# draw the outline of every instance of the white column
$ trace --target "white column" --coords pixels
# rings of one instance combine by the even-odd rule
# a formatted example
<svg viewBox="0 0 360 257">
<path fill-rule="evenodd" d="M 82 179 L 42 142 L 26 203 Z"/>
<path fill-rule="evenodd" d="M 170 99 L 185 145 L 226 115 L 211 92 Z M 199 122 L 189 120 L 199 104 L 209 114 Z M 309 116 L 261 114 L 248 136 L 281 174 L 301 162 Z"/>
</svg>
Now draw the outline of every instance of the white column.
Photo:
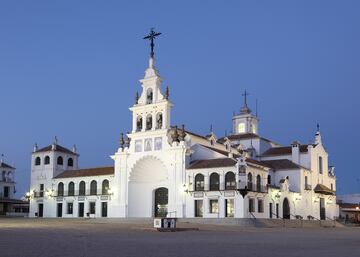
<svg viewBox="0 0 360 257">
<path fill-rule="evenodd" d="M 204 174 L 204 189 L 205 191 L 209 191 L 210 187 L 210 183 L 209 174 L 207 173 L 208 174 Z"/>
<path fill-rule="evenodd" d="M 225 176 L 223 172 L 221 172 L 219 177 L 220 177 L 219 181 L 220 185 L 219 186 L 220 190 L 224 190 L 225 188 Z"/>
</svg>

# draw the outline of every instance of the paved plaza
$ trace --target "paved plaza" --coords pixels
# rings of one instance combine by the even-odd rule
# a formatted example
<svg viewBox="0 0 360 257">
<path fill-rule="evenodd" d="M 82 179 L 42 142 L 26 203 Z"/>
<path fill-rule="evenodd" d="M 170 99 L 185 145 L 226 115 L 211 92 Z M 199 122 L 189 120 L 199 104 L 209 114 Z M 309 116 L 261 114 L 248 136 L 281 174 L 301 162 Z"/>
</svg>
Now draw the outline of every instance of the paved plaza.
<svg viewBox="0 0 360 257">
<path fill-rule="evenodd" d="M 263 256 L 312 257 L 310 256 L 323 257 L 340 256 L 345 257 L 360 256 L 360 228 L 255 228 L 249 227 L 189 224 L 178 224 L 182 227 L 198 227 L 200 231 L 166 232 L 156 232 L 151 230 L 150 221 L 138 220 L 127 221 L 119 219 L 107 220 L 98 219 L 94 220 L 78 219 L 41 219 L 1 218 L 0 223 L 0 257 L 33 257 L 74 256 L 78 257 L 105 256 L 117 257 L 122 256 L 135 257 L 139 256 L 154 257 L 190 256 L 199 257 L 204 256 L 208 257 L 217 256 L 250 256 L 254 257 Z"/>
</svg>

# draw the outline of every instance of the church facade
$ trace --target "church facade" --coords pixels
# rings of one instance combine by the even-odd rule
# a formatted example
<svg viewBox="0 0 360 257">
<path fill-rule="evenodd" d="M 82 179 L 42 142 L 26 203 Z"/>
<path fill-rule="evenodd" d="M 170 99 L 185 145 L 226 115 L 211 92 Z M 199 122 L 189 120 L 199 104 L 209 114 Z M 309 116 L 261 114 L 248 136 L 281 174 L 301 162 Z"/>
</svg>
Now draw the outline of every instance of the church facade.
<svg viewBox="0 0 360 257">
<path fill-rule="evenodd" d="M 82 169 L 78 167 L 79 155 L 75 147 L 71 150 L 60 145 L 56 141 L 51 145 L 41 148 L 35 145 L 32 155 L 30 192 L 28 194 L 30 201 L 30 217 L 134 217 L 225 218 L 241 218 L 332 219 L 337 215 L 336 202 L 336 180 L 333 167 L 328 165 L 328 154 L 323 146 L 320 131 L 316 132 L 313 144 L 304 144 L 294 141 L 291 145 L 283 146 L 258 134 L 259 119 L 252 113 L 246 102 L 238 114 L 234 115 L 232 120 L 233 130 L 231 134 L 225 137 L 219 138 L 212 132 L 208 135 L 199 135 L 190 131 L 184 127 L 171 126 L 171 112 L 173 105 L 169 98 L 169 89 L 162 90 L 162 79 L 155 65 L 152 40 L 152 49 L 148 66 L 144 78 L 140 80 L 142 91 L 131 108 L 132 116 L 132 132 L 121 135 L 119 147 L 111 157 L 114 163 L 112 167 L 101 167 Z"/>
</svg>

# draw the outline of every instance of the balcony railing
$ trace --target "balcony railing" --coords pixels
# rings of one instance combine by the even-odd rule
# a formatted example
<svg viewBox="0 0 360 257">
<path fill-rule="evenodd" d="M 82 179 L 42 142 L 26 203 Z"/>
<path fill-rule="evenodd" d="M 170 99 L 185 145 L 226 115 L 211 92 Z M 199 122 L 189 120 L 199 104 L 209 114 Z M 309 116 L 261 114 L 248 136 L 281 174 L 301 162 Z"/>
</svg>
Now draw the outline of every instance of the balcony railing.
<svg viewBox="0 0 360 257">
<path fill-rule="evenodd" d="M 214 186 L 212 189 L 209 185 L 209 190 L 205 190 L 205 187 L 203 186 L 199 187 L 195 187 L 194 190 L 195 192 L 210 191 L 221 191 L 232 190 L 236 190 L 238 189 L 237 184 L 233 184 L 229 185 L 224 185 L 218 189 L 217 187 L 215 190 Z M 268 191 L 267 188 L 267 186 L 254 184 L 252 183 L 247 183 L 246 185 L 248 191 L 265 193 Z M 223 189 L 220 189 L 221 188 Z"/>
<path fill-rule="evenodd" d="M 98 191 L 87 190 L 83 191 L 77 190 L 73 191 L 67 191 L 61 192 L 55 191 L 53 195 L 55 197 L 59 197 L 84 196 L 98 196 L 105 195 L 109 195 L 111 194 L 107 191 L 109 190 L 96 190 Z"/>
<path fill-rule="evenodd" d="M 10 194 L 6 195 L 5 195 L 2 193 L 0 193 L 0 199 L 9 199 L 10 198 Z"/>
<path fill-rule="evenodd" d="M 251 183 L 247 183 L 247 187 L 248 191 L 257 192 L 266 193 L 267 191 L 267 186 Z"/>
<path fill-rule="evenodd" d="M 312 186 L 308 184 L 305 184 L 304 189 L 307 190 L 312 190 Z"/>
<path fill-rule="evenodd" d="M 33 195 L 35 199 L 36 198 L 39 198 L 44 197 L 44 191 L 35 191 Z"/>
<path fill-rule="evenodd" d="M 90 190 L 85 190 L 85 192 L 79 191 L 80 190 L 77 190 L 73 191 L 69 191 L 59 192 L 57 191 L 49 192 L 49 196 L 54 197 L 68 197 L 75 196 L 73 197 L 82 196 L 104 196 L 111 195 L 108 190 L 103 191 L 103 190 L 92 191 Z M 46 192 L 36 191 L 35 191 L 33 195 L 34 198 L 39 198 L 44 197 L 45 193 Z"/>
</svg>

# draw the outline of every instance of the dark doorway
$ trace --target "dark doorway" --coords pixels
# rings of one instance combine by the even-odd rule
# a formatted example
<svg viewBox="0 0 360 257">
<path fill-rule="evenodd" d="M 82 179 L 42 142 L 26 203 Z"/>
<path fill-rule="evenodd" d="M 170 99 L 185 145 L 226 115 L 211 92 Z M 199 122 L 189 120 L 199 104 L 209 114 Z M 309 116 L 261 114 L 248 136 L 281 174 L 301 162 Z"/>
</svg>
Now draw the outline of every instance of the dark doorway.
<svg viewBox="0 0 360 257">
<path fill-rule="evenodd" d="M 100 209 L 102 209 L 101 212 L 102 217 L 107 217 L 107 210 L 108 206 L 107 202 L 102 202 L 101 205 L 102 208 Z"/>
<path fill-rule="evenodd" d="M 276 218 L 279 218 L 279 203 L 276 203 Z"/>
<path fill-rule="evenodd" d="M 203 200 L 195 200 L 195 217 L 203 217 Z"/>
<path fill-rule="evenodd" d="M 289 202 L 287 198 L 286 197 L 283 201 L 283 219 L 290 219 L 290 207 Z"/>
<path fill-rule="evenodd" d="M 3 193 L 4 198 L 9 198 L 10 196 L 10 187 L 6 186 L 4 188 L 4 195 Z"/>
<path fill-rule="evenodd" d="M 320 198 L 320 219 L 322 220 L 326 220 L 326 213 L 325 204 L 325 200 L 324 198 Z"/>
<path fill-rule="evenodd" d="M 84 203 L 82 202 L 78 204 L 78 216 L 80 217 L 84 217 Z"/>
<path fill-rule="evenodd" d="M 38 217 L 43 217 L 43 204 L 38 204 Z"/>
<path fill-rule="evenodd" d="M 273 204 L 271 203 L 269 203 L 269 218 L 272 219 L 273 217 Z"/>
<path fill-rule="evenodd" d="M 155 213 L 155 217 L 166 217 L 168 212 L 167 208 L 168 206 L 168 189 L 163 187 L 155 190 L 155 200 L 154 204 L 155 204 L 154 208 L 155 210 L 154 215 Z"/>
<path fill-rule="evenodd" d="M 62 203 L 57 203 L 57 217 L 62 217 L 62 205 L 63 207 Z"/>
</svg>

